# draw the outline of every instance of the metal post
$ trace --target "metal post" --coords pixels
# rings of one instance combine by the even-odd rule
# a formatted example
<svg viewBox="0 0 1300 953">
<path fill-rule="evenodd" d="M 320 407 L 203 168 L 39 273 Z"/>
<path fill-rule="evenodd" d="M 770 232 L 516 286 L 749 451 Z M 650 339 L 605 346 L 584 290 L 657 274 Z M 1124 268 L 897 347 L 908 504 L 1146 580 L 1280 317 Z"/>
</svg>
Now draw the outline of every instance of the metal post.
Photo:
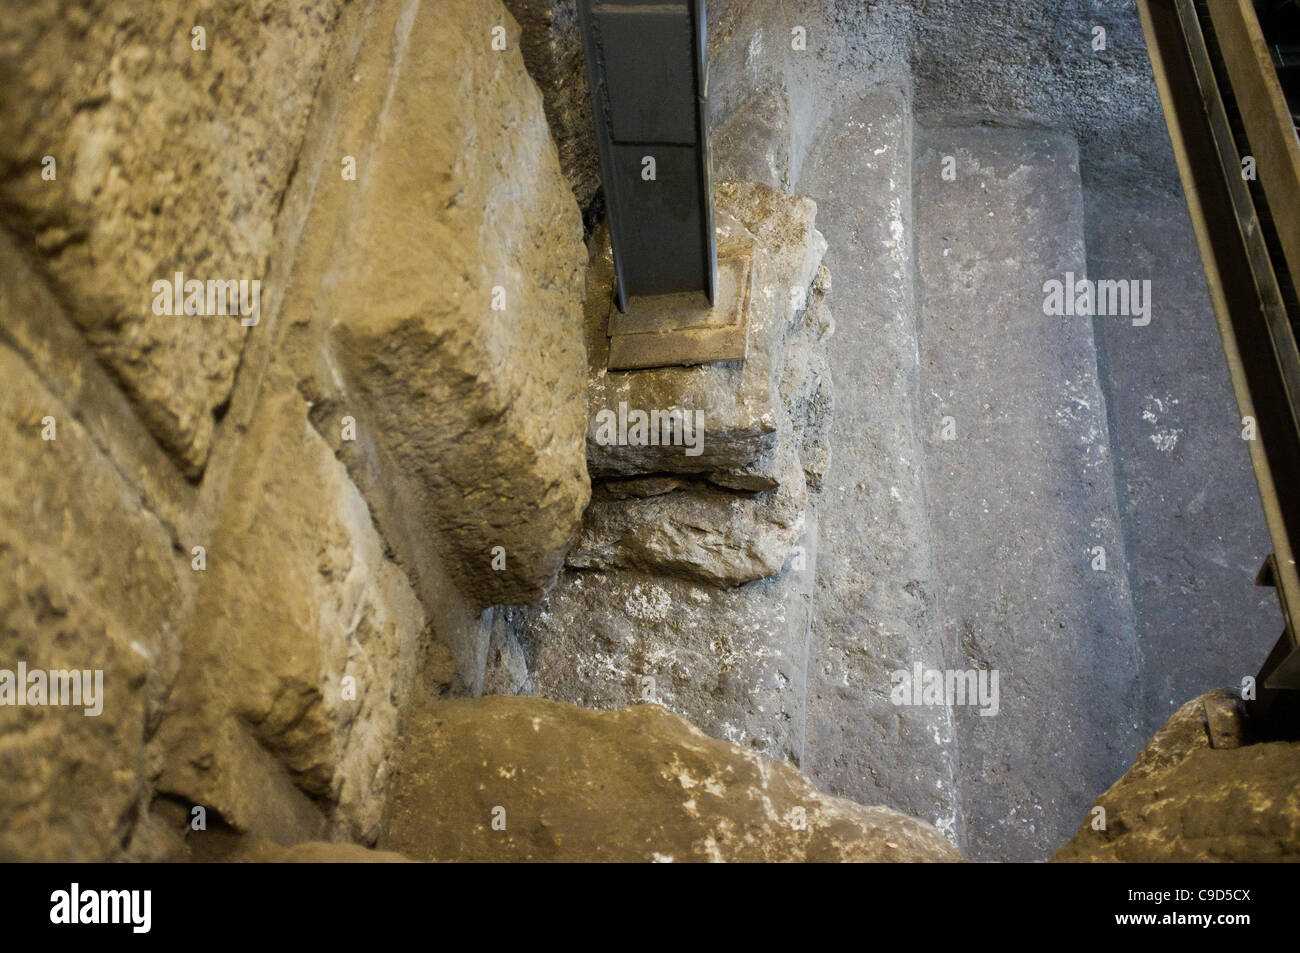
<svg viewBox="0 0 1300 953">
<path fill-rule="evenodd" d="M 707 68 L 704 0 L 578 0 L 617 281 L 616 298 L 619 311 L 627 311 L 630 297 L 701 291 L 714 304 L 717 266 L 706 123 Z"/>
</svg>

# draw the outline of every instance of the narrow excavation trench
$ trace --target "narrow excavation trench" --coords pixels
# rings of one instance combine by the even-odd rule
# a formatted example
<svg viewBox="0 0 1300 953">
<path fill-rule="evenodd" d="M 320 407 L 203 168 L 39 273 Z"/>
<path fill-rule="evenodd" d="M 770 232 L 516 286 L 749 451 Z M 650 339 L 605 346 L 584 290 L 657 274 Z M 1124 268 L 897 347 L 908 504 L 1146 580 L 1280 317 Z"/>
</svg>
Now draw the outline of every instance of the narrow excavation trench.
<svg viewBox="0 0 1300 953">
<path fill-rule="evenodd" d="M 727 346 L 723 360 L 620 363 L 612 213 L 599 152 L 577 0 L 305 0 L 292 4 L 14 3 L 0 17 L 0 459 L 0 860 L 961 861 L 1294 859 L 1300 852 L 1300 743 L 1253 737 L 1240 692 L 1279 637 L 1277 595 L 1253 583 L 1270 538 L 1206 275 L 1137 6 L 1127 0 L 713 0 L 704 15 L 676 0 L 617 2 L 609 15 L 663 17 L 708 58 L 676 136 L 709 135 L 713 236 L 737 314 L 699 307 L 669 331 Z M 682 181 L 633 141 L 637 189 Z"/>
</svg>

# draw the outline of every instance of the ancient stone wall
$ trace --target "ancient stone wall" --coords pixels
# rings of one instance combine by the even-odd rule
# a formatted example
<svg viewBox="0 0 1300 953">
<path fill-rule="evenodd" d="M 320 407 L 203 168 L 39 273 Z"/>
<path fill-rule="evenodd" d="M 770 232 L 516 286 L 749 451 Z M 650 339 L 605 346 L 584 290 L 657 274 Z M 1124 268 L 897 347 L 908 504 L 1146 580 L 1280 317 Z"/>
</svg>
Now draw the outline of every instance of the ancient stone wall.
<svg viewBox="0 0 1300 953">
<path fill-rule="evenodd" d="M 533 600 L 556 574 L 588 498 L 581 312 L 585 260 L 578 207 L 563 179 L 537 91 L 522 65 L 517 24 L 496 0 L 383 3 L 221 3 L 201 9 L 169 2 L 31 4 L 1 19 L 0 206 L 0 448 L 0 564 L 9 583 L 0 599 L 0 654 L 7 669 L 102 671 L 101 714 L 50 705 L 7 709 L 0 775 L 0 856 L 35 859 L 183 857 L 182 833 L 197 819 L 283 842 L 326 837 L 372 844 L 378 835 L 401 711 L 421 672 L 431 692 L 470 695 L 482 690 L 493 604 Z"/>
</svg>

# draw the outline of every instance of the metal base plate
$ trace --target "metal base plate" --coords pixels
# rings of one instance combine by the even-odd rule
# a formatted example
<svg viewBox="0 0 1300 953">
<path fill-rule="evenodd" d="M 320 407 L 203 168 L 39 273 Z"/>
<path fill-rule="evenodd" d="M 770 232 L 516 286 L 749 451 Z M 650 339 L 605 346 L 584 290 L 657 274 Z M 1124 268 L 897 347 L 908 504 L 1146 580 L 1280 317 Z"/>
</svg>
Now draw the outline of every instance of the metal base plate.
<svg viewBox="0 0 1300 953">
<path fill-rule="evenodd" d="M 711 306 L 702 292 L 630 297 L 627 312 L 620 312 L 612 301 L 608 323 L 609 349 L 608 369 L 621 370 L 680 365 L 685 366 L 744 359 L 747 346 L 748 316 L 751 298 L 752 248 L 733 247 L 719 250 L 715 304 Z"/>
</svg>

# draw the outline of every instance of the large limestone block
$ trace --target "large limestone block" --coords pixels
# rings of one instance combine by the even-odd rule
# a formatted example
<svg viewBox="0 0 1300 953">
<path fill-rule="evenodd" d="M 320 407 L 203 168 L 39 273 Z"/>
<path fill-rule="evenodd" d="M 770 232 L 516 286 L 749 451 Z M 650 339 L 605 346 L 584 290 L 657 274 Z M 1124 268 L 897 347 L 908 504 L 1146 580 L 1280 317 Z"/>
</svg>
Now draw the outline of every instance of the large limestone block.
<svg viewBox="0 0 1300 953">
<path fill-rule="evenodd" d="M 275 218 L 297 155 L 340 0 L 316 0 L 286 5 L 254 0 L 226 0 L 197 9 L 182 0 L 68 3 L 39 0 L 0 16 L 0 164 L 7 170 L 0 184 L 0 215 L 36 258 L 103 361 L 136 401 L 147 426 L 189 477 L 198 476 L 208 456 L 215 419 L 228 398 L 248 330 L 237 317 L 154 315 L 152 283 L 180 271 L 192 279 L 264 280 L 267 272 Z M 42 178 L 44 156 L 53 157 L 56 179 Z M 205 50 L 193 50 L 195 27 L 205 29 Z"/>
<path fill-rule="evenodd" d="M 1300 794 L 1295 783 L 1300 774 L 1300 742 L 1241 743 L 1248 730 L 1231 710 L 1241 702 L 1226 691 L 1210 692 L 1182 706 L 1153 737 L 1126 774 L 1098 799 L 1071 840 L 1052 857 L 1053 861 L 1196 862 L 1270 862 L 1300 859 Z M 1104 816 L 1104 829 L 1096 826 Z"/>
<path fill-rule="evenodd" d="M 653 704 L 603 714 L 536 698 L 490 697 L 432 704 L 413 716 L 396 783 L 384 848 L 418 859 L 496 861 L 953 861 L 961 858 L 935 828 L 887 808 L 862 806 L 820 794 L 803 774 L 786 764 L 770 762 L 754 751 L 707 737 Z M 504 818 L 505 829 L 493 828 L 494 814 Z"/>
<path fill-rule="evenodd" d="M 774 449 L 792 424 L 782 402 L 780 384 L 792 333 L 808 303 L 812 281 L 827 246 L 824 237 L 815 229 L 816 203 L 755 183 L 722 183 L 715 190 L 717 241 L 754 244 L 747 350 L 745 361 L 609 372 L 607 324 L 614 273 L 607 233 L 602 229 L 593 238 L 593 255 L 587 281 L 587 345 L 589 361 L 587 451 L 589 469 L 595 479 L 657 473 L 706 473 L 745 468 Z M 683 445 L 656 446 L 609 442 L 602 411 L 625 415 L 634 412 L 700 411 L 704 436 L 698 453 L 687 454 Z"/>
<path fill-rule="evenodd" d="M 390 539 L 398 540 L 414 526 L 419 545 L 396 547 L 409 569 L 421 562 L 409 550 L 431 546 L 475 607 L 534 601 L 555 577 L 590 495 L 583 441 L 585 418 L 582 301 L 585 261 L 580 213 L 561 174 L 538 92 L 519 57 L 519 28 L 496 0 L 441 0 L 378 7 L 360 24 L 342 75 L 323 84 L 323 116 L 335 127 L 319 175 L 285 307 L 307 378 L 300 386 L 333 429 L 342 415 L 354 416 L 360 437 L 342 453 Z M 340 178 L 338 153 L 356 157 L 356 181 Z M 492 30 L 507 28 L 506 51 L 492 50 Z M 505 568 L 493 567 L 493 549 L 503 547 Z"/>
<path fill-rule="evenodd" d="M 146 810 L 152 763 L 146 743 L 157 727 L 163 701 L 174 677 L 179 650 L 171 616 L 183 601 L 182 570 L 169 529 L 53 389 L 14 351 L 3 345 L 0 354 L 0 540 L 0 669 L 87 672 L 96 698 L 87 715 L 87 704 L 15 706 L 9 697 L 0 714 L 0 859 L 40 861 L 101 861 L 123 858 Z M 42 320 L 60 320 L 47 311 Z"/>
<path fill-rule="evenodd" d="M 890 672 L 923 660 L 928 668 L 943 668 L 921 444 L 914 414 L 918 344 L 912 245 L 912 113 L 903 89 L 891 83 L 882 85 L 828 122 L 807 161 L 798 186 L 820 203 L 819 223 L 829 242 L 826 264 L 833 276 L 832 300 L 837 328 L 828 359 L 836 383 L 834 419 L 828 435 L 835 448 L 815 510 L 820 532 L 817 566 L 816 612 L 810 637 L 805 768 L 827 792 L 865 803 L 885 803 L 933 822 L 957 841 L 964 835 L 955 775 L 956 751 L 947 706 L 895 706 L 890 699 Z"/>
<path fill-rule="evenodd" d="M 1066 838 L 1090 798 L 1118 775 L 1142 740 L 1137 727 L 1143 648 L 1130 591 L 1124 527 L 1120 517 L 1106 394 L 1099 381 L 1094 321 L 1044 315 L 1044 281 L 1089 272 L 1078 156 L 1073 138 L 1053 131 L 978 127 L 917 127 L 912 159 L 919 358 L 912 411 L 924 450 L 925 496 L 946 669 L 1000 670 L 1001 714 L 987 718 L 972 706 L 952 706 L 969 853 L 978 859 L 1041 860 Z M 956 179 L 946 182 L 939 168 L 947 154 L 956 160 Z M 1103 546 L 1109 569 L 1096 572 L 1088 560 Z"/>
<path fill-rule="evenodd" d="M 304 403 L 281 372 L 273 375 L 231 470 L 229 493 L 206 545 L 206 564 L 186 638 L 186 659 L 163 726 L 167 758 L 159 789 L 213 809 L 231 826 L 277 838 L 318 836 L 324 828 L 317 807 L 327 808 L 329 833 L 342 838 L 374 842 L 386 789 L 398 709 L 414 679 L 417 640 L 424 629 L 424 614 L 403 572 L 387 558 L 365 503 L 308 419 Z M 278 780 L 285 770 L 300 793 Z"/>
</svg>

